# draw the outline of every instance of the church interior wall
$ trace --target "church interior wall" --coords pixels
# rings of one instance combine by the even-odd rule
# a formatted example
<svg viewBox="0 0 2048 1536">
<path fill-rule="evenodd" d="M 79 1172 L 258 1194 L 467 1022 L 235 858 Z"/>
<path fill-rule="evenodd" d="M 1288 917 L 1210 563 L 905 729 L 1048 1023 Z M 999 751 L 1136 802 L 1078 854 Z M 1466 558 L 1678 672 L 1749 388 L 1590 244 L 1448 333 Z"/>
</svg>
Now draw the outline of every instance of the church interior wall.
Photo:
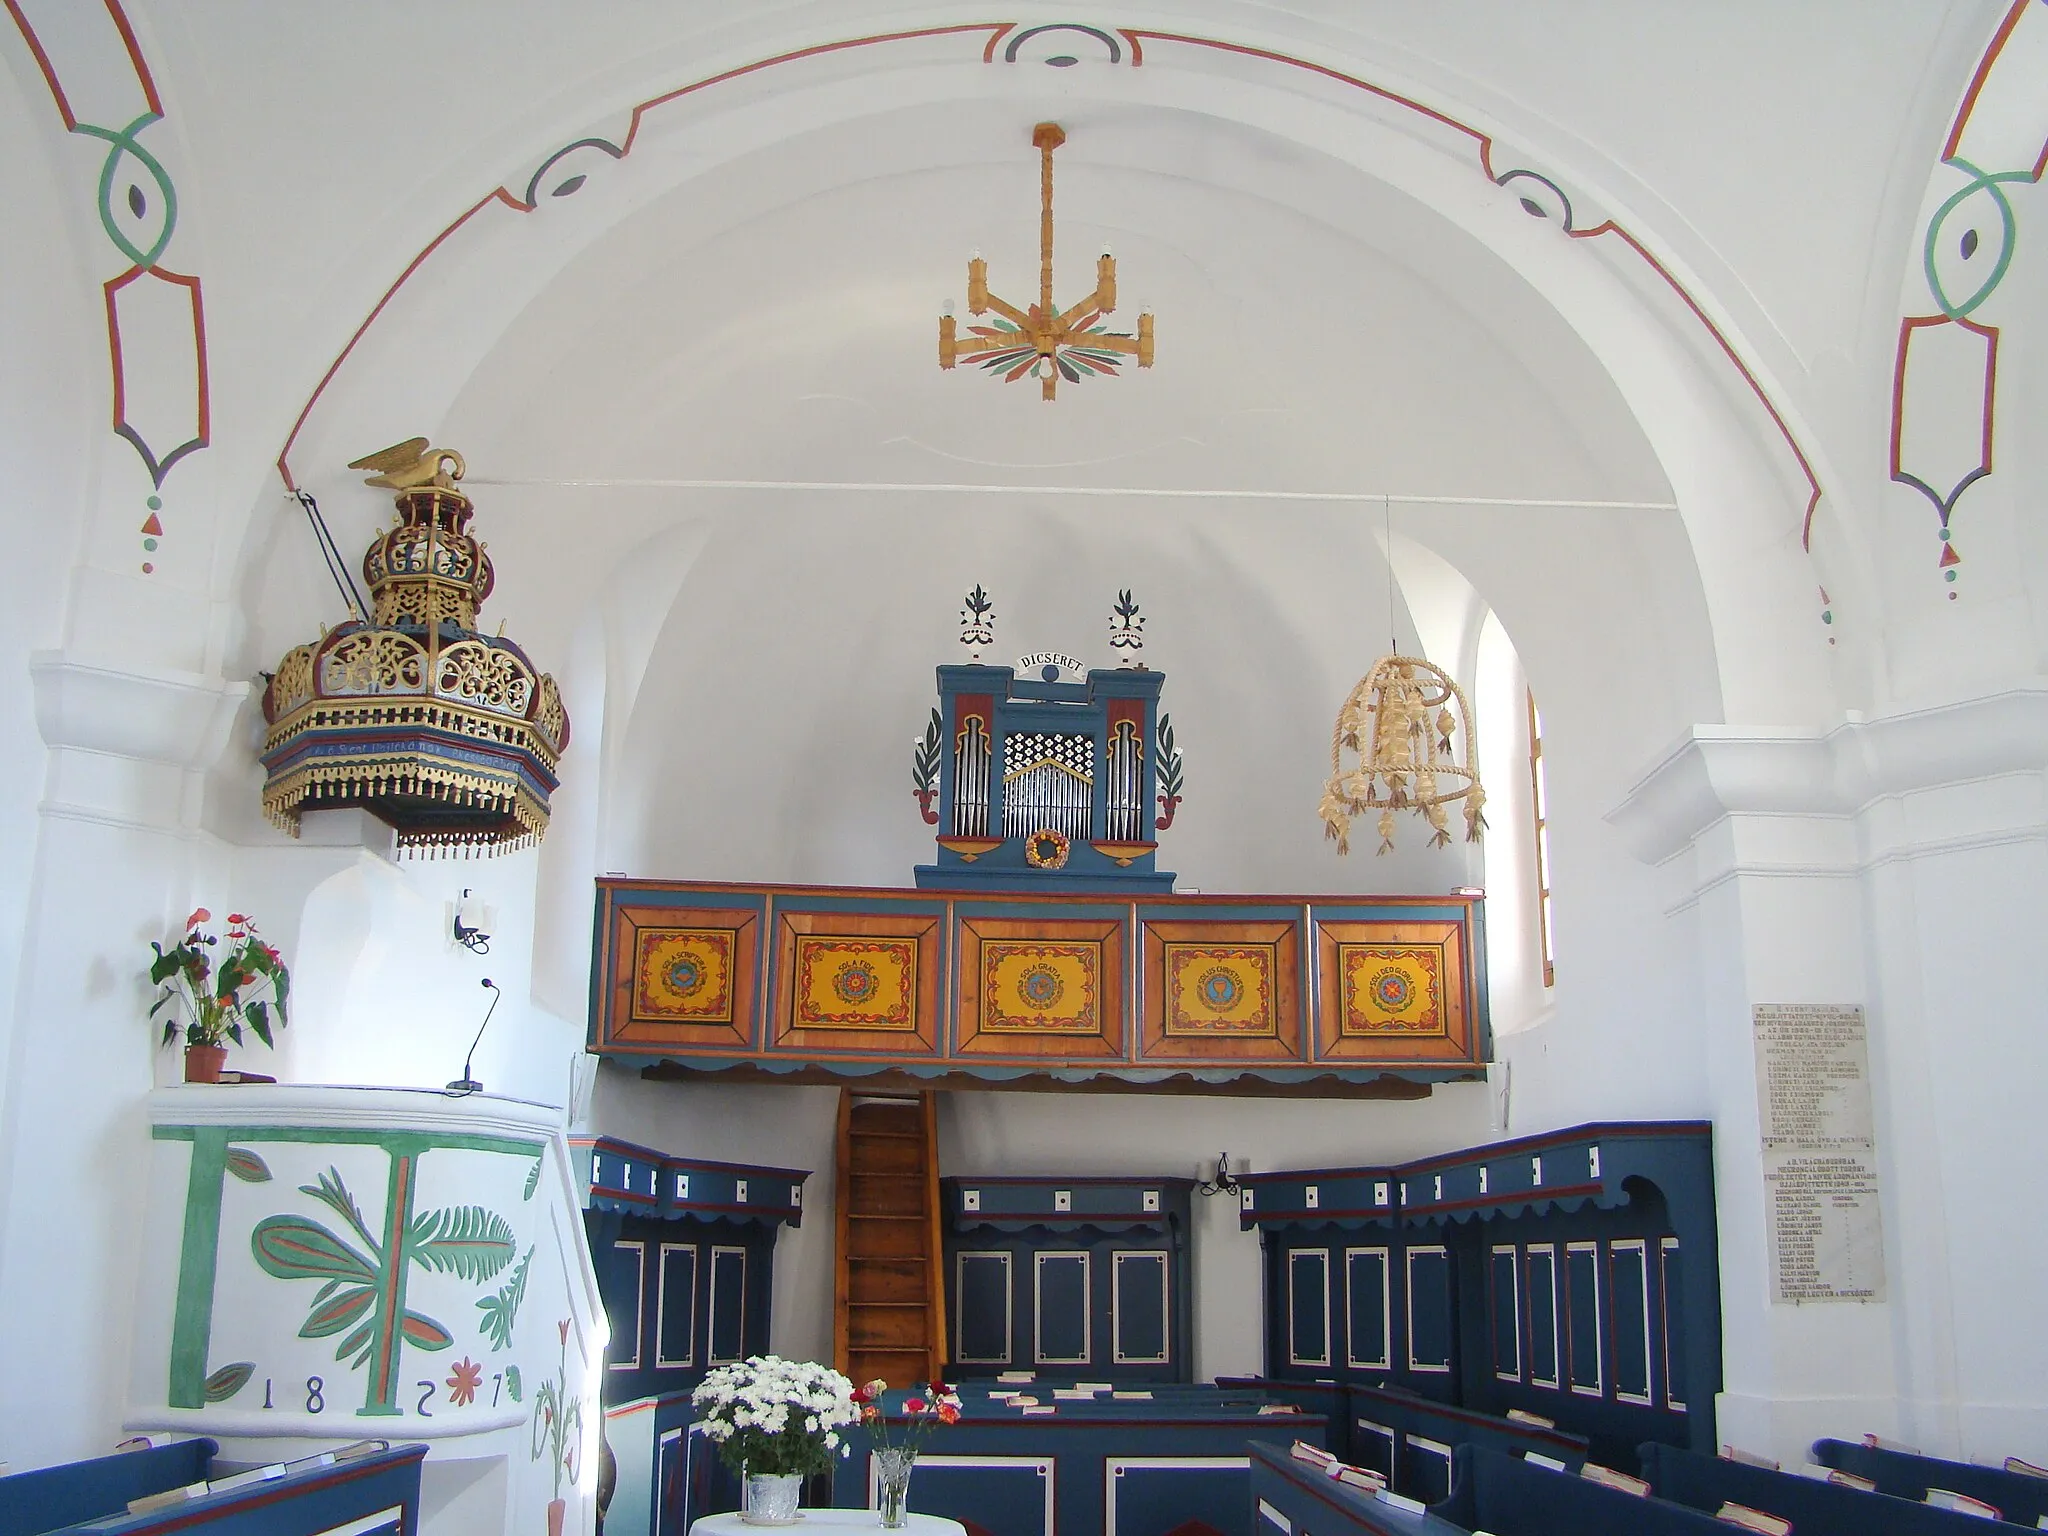
<svg viewBox="0 0 2048 1536">
<path fill-rule="evenodd" d="M 10 554 L 0 573 L 0 734 L 47 750 L 0 753 L 1 1318 L 0 1357 L 48 1392 L 0 1400 L 0 1451 L 23 1465 L 100 1448 L 120 1412 L 141 1094 L 173 1069 L 147 1049 L 134 957 L 196 900 L 244 902 L 293 956 L 300 1007 L 278 1050 L 237 1059 L 289 1079 L 436 1085 L 454 1074 L 495 978 L 507 995 L 475 1058 L 484 1082 L 653 1147 L 818 1169 L 776 1265 L 778 1344 L 794 1355 L 829 1351 L 831 1090 L 647 1083 L 581 1058 L 592 875 L 905 884 L 923 837 L 903 775 L 966 586 L 989 584 L 1005 642 L 1085 647 L 1118 587 L 1137 589 L 1193 785 L 1161 862 L 1204 891 L 1431 891 L 1490 882 L 1490 854 L 1328 854 L 1313 816 L 1333 704 L 1387 640 L 1448 631 L 1473 682 L 1472 613 L 1494 613 L 1543 709 L 1553 808 L 1558 985 L 1514 1007 L 1491 1078 L 1411 1104 L 959 1093 L 941 1119 L 947 1171 L 1177 1173 L 1396 1158 L 1594 1118 L 1713 1117 L 1719 1128 L 1730 1424 L 1768 1449 L 1866 1427 L 1966 1449 L 2039 1447 L 2048 1341 L 2010 1293 L 2048 1254 L 2000 1204 L 2048 1156 L 2035 1019 L 2043 806 L 2041 451 L 2021 429 L 2042 397 L 2040 254 L 2023 239 L 2005 290 L 1997 472 L 1968 493 L 1964 602 L 1930 576 L 1936 525 L 1924 498 L 1866 463 L 1896 325 L 1866 294 L 1892 279 L 1915 179 L 1995 17 L 1983 7 L 1889 7 L 1898 50 L 1843 63 L 1806 130 L 1845 160 L 1833 214 L 1784 189 L 1794 157 L 1771 156 L 1740 196 L 1688 161 L 1740 150 L 1676 128 L 1613 162 L 1582 146 L 1584 177 L 1688 254 L 1840 486 L 1817 523 L 1823 581 L 1798 543 L 1803 492 L 1749 392 L 1657 303 L 1533 220 L 1478 243 L 1483 177 L 1447 208 L 1370 180 L 1262 120 L 1187 155 L 1185 90 L 1101 119 L 1126 145 L 1070 184 L 1076 240 L 1110 239 L 1161 314 L 1219 317 L 1174 335 L 1174 370 L 1103 385 L 1062 446 L 1046 415 L 929 367 L 927 322 L 965 249 L 1020 250 L 1031 234 L 993 136 L 1032 99 L 1026 84 L 932 67 L 900 112 L 851 105 L 859 71 L 827 75 L 779 128 L 771 87 L 733 106 L 733 151 L 685 169 L 687 141 L 609 189 L 459 249 L 369 334 L 300 439 L 304 474 L 351 559 L 387 508 L 338 466 L 417 427 L 461 446 L 503 587 L 485 609 L 567 686 L 577 729 L 545 845 L 482 865 L 392 862 L 374 827 L 330 820 L 294 844 L 255 815 L 257 705 L 233 690 L 340 611 L 271 462 L 312 386 L 391 276 L 494 176 L 523 92 L 551 125 L 588 117 L 534 58 L 507 67 L 409 134 L 369 123 L 395 100 L 315 69 L 249 79 L 252 136 L 190 94 L 171 119 L 216 350 L 218 441 L 180 470 L 159 571 L 138 575 L 139 470 L 109 432 L 98 235 L 33 66 L 12 50 L 0 135 L 35 148 L 0 165 L 0 317 L 13 359 L 0 375 Z M 1747 1008 L 1759 1000 L 1863 1002 L 1870 1011 L 1891 1298 L 1864 1308 L 1770 1305 Z M 1257 1366 L 1258 1247 L 1221 1200 L 1197 1203 L 1198 1371 Z M 1339 487 L 1451 497 L 1428 505 L 1165 499 L 1146 491 Z M 1426 579 L 1387 580 L 1387 532 L 1455 571 L 1476 605 L 1441 623 Z M 141 7 L 168 78 L 202 75 L 203 23 Z M 469 885 L 497 911 L 490 957 L 453 950 L 442 912 Z M 1326 330 L 1356 343 L 1261 360 L 1268 326 Z M 1472 59 L 1460 90 L 1507 111 L 1506 63 Z M 681 43 L 603 76 L 616 102 L 676 59 Z M 115 1192 L 82 1220 L 57 1167 Z M 1695 763 L 1694 810 L 1642 811 Z M 996 488 L 947 498 L 886 488 L 938 476 Z M 849 301 L 804 289 L 826 259 L 847 264 Z M 847 481 L 840 493 L 663 483 Z M 1493 837 L 1520 838 L 1525 801 L 1500 795 Z M 1484 496 L 1635 505 L 1499 507 Z M 1342 206 L 1306 214 L 1304 192 L 1336 185 Z"/>
</svg>

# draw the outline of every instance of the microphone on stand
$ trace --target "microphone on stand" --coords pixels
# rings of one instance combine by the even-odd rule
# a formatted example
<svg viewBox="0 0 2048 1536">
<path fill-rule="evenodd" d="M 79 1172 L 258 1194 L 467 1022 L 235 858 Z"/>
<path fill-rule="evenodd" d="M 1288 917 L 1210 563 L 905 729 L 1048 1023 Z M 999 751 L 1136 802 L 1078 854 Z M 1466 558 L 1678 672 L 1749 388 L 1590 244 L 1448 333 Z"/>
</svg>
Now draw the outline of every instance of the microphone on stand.
<svg viewBox="0 0 2048 1536">
<path fill-rule="evenodd" d="M 471 1075 L 471 1064 L 475 1051 L 502 995 L 491 979 L 485 977 L 481 983 L 482 987 L 493 992 L 493 999 L 466 1056 L 461 1078 L 446 1085 L 446 1091 L 452 1095 L 482 1092 L 483 1084 Z"/>
</svg>

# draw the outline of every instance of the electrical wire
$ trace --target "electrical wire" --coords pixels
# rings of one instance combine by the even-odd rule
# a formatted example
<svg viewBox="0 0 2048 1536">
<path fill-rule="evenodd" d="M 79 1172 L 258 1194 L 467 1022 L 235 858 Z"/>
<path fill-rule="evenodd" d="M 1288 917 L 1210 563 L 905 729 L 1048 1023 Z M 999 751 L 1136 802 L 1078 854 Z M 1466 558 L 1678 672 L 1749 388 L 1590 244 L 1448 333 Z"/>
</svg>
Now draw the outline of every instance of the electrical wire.
<svg viewBox="0 0 2048 1536">
<path fill-rule="evenodd" d="M 328 573 L 353 618 L 360 622 L 367 620 L 369 609 L 312 495 L 303 489 L 291 493 L 305 512 Z"/>
</svg>

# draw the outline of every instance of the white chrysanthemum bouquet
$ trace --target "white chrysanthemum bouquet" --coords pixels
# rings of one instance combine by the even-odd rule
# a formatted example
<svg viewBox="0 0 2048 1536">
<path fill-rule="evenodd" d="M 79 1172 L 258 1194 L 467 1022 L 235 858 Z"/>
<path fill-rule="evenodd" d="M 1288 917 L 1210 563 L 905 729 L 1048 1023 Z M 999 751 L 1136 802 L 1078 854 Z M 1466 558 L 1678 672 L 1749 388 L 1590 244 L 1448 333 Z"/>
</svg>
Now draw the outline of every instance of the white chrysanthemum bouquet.
<svg viewBox="0 0 2048 1536">
<path fill-rule="evenodd" d="M 691 1397 L 701 1423 L 731 1470 L 748 1475 L 812 1475 L 829 1469 L 835 1456 L 850 1452 L 842 1431 L 859 1421 L 849 1379 L 837 1371 L 814 1363 L 789 1361 L 770 1354 L 710 1370 Z"/>
</svg>

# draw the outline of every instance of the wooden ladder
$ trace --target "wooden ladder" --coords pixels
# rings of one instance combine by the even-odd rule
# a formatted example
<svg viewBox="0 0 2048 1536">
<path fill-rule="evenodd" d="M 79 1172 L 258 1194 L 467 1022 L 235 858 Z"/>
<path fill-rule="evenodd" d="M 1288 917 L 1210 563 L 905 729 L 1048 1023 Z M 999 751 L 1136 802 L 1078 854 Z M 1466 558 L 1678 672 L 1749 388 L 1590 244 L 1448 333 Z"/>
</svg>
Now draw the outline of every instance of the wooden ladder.
<svg viewBox="0 0 2048 1536">
<path fill-rule="evenodd" d="M 936 1146 L 936 1092 L 899 1095 L 865 1094 L 843 1087 L 839 1105 L 837 1148 L 837 1247 L 834 1337 L 835 1365 L 857 1385 L 878 1378 L 897 1388 L 918 1385 L 943 1377 L 945 1331 L 943 1271 Z"/>
</svg>

